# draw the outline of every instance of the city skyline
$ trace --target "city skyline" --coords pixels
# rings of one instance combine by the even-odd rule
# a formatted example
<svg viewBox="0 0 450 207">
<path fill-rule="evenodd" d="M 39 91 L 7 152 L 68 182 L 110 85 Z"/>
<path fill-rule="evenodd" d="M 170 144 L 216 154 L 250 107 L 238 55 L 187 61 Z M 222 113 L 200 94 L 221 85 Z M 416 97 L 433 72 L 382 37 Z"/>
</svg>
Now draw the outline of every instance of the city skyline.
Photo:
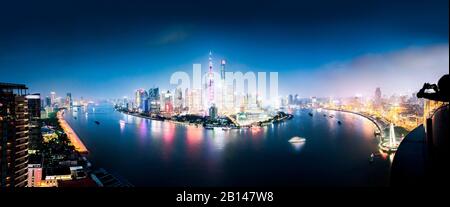
<svg viewBox="0 0 450 207">
<path fill-rule="evenodd" d="M 399 2 L 391 3 L 388 10 L 382 2 L 368 2 L 371 6 L 369 10 L 360 9 L 361 3 L 351 1 L 340 4 L 330 2 L 325 6 L 316 3 L 278 4 L 230 3 L 222 7 L 212 8 L 204 2 L 198 2 L 190 12 L 179 8 L 166 9 L 166 4 L 139 4 L 139 8 L 133 4 L 122 7 L 120 1 L 108 8 L 95 1 L 92 6 L 101 10 L 94 12 L 83 8 L 83 4 L 41 2 L 36 10 L 10 3 L 5 8 L 22 8 L 32 20 L 6 11 L 1 13 L 3 26 L 0 35 L 0 69 L 10 71 L 9 77 L 2 77 L 0 81 L 25 83 L 36 92 L 56 91 L 59 95 L 71 91 L 75 97 L 98 98 L 115 98 L 129 95 L 136 89 L 157 86 L 166 89 L 175 88 L 169 84 L 170 75 L 177 71 L 191 72 L 192 64 L 199 63 L 203 65 L 203 72 L 207 70 L 209 50 L 214 53 L 215 69 L 219 71 L 220 59 L 227 59 L 227 70 L 244 72 L 254 71 L 279 72 L 280 86 L 279 95 L 299 94 L 303 97 L 316 96 L 322 97 L 364 95 L 371 94 L 374 87 L 382 87 L 385 93 L 410 94 L 424 82 L 433 82 L 448 71 L 448 17 L 448 1 L 425 5 L 419 2 L 410 2 L 406 5 Z M 191 15 L 206 10 L 214 10 L 211 19 L 206 15 Z M 72 6 L 82 13 L 51 8 Z M 308 9 L 322 11 L 320 16 L 310 13 Z M 295 8 L 300 12 L 285 14 Z M 274 16 L 263 15 L 270 10 Z M 54 20 L 55 15 L 64 24 Z M 185 17 L 181 22 L 176 17 Z M 403 74 L 414 73 L 412 77 Z M 14 21 L 5 22 L 6 18 Z"/>
<path fill-rule="evenodd" d="M 419 87 L 425 82 L 432 83 L 444 74 L 448 73 L 447 69 L 449 64 L 448 45 L 441 44 L 425 48 L 414 47 L 397 52 L 386 54 L 372 54 L 359 57 L 349 62 L 335 62 L 322 66 L 321 70 L 306 72 L 295 72 L 301 76 L 313 76 L 317 79 L 306 78 L 304 83 L 310 86 L 301 89 L 301 85 L 299 89 L 291 87 L 290 90 L 286 90 L 285 77 L 286 74 L 280 73 L 280 89 L 279 93 L 280 97 L 285 97 L 289 95 L 300 95 L 301 98 L 317 97 L 322 98 L 346 98 L 355 96 L 372 97 L 374 88 L 379 87 L 383 89 L 383 96 L 401 96 L 414 94 Z M 147 90 L 156 87 L 174 92 L 178 85 L 170 84 L 170 73 L 167 78 L 166 84 L 156 85 L 157 81 L 149 84 L 147 80 L 135 85 L 140 85 L 122 93 L 109 96 L 93 96 L 88 93 L 83 92 L 74 96 L 78 99 L 82 98 L 99 101 L 103 100 L 127 97 L 132 98 L 135 90 L 143 89 Z M 61 87 L 57 87 L 57 89 L 51 88 L 45 91 L 34 90 L 30 93 L 40 93 L 44 96 L 48 96 L 53 92 L 60 94 L 59 98 L 64 98 L 64 94 L 70 91 L 76 91 L 78 90 L 60 89 Z M 332 86 L 326 90 L 317 89 L 319 84 L 324 84 L 327 82 Z M 243 71 L 235 71 L 227 64 L 227 72 L 257 72 L 253 70 Z M 215 73 L 220 71 L 220 62 L 224 59 L 219 59 L 215 65 Z M 173 73 L 181 71 L 192 75 L 192 68 L 184 70 L 172 70 Z M 208 67 L 202 65 L 202 74 L 208 74 Z M 408 72 L 413 72 L 421 76 L 403 76 Z M 375 79 L 372 77 L 383 73 L 387 74 L 381 75 L 382 79 Z M 386 61 L 381 67 L 377 68 L 378 61 Z M 355 74 L 347 74 L 348 70 L 356 70 Z M 394 66 L 396 65 L 403 65 L 400 69 Z M 404 67 L 412 62 L 411 67 Z M 351 80 L 352 84 L 347 83 Z M 344 88 L 345 92 L 341 91 Z"/>
<path fill-rule="evenodd" d="M 133 194 L 143 188 L 150 189 L 145 202 L 151 204 L 162 199 L 162 204 L 228 206 L 250 205 L 277 206 L 279 201 L 304 202 L 302 197 L 311 197 L 298 189 L 332 200 L 337 200 L 317 190 L 325 188 L 336 189 L 339 193 L 329 192 L 341 199 L 353 195 L 363 197 L 338 188 L 371 190 L 356 191 L 369 196 L 366 200 L 388 201 L 373 198 L 390 187 L 418 187 L 436 196 L 430 189 L 448 183 L 449 131 L 450 90 L 449 0 L 412 0 L 408 1 L 356 0 L 275 1 L 259 0 L 241 1 L 169 0 L 158 2 L 143 0 L 54 0 L 32 1 L 2 1 L 0 8 L 0 191 L 27 191 L 54 192 L 76 187 L 81 191 L 110 192 L 123 189 Z M 32 204 L 55 202 L 30 197 Z M 371 189 L 382 189 L 380 193 Z"/>
</svg>

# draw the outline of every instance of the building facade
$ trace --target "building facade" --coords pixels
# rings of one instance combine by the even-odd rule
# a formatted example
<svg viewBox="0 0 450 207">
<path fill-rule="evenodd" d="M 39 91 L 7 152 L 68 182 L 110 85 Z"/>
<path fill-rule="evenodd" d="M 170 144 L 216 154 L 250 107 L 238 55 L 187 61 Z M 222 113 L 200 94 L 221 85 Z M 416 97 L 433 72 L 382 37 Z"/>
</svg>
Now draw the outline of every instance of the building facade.
<svg viewBox="0 0 450 207">
<path fill-rule="evenodd" d="M 25 96 L 28 88 L 24 85 L 20 84 L 12 84 L 0 83 L 0 187 L 25 187 L 27 184 L 28 151 L 29 131 L 28 101 Z"/>
<path fill-rule="evenodd" d="M 160 97 L 159 88 L 155 87 L 157 88 L 150 88 L 149 91 L 148 104 L 149 108 L 149 112 L 152 113 L 159 113 L 160 111 Z"/>
</svg>

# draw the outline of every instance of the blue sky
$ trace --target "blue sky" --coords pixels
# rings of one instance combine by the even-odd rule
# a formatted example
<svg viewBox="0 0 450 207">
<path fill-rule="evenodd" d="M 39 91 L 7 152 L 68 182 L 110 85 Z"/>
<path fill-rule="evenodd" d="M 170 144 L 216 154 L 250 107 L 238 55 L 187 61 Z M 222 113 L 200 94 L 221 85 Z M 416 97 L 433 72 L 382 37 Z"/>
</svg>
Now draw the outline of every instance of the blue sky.
<svg viewBox="0 0 450 207">
<path fill-rule="evenodd" d="M 448 0 L 431 1 L 339 1 L 297 2 L 279 1 L 272 3 L 268 1 L 228 2 L 219 4 L 203 1 L 188 3 L 173 1 L 166 3 L 150 3 L 146 1 L 83 1 L 5 2 L 0 8 L 0 81 L 25 83 L 35 92 L 47 93 L 54 90 L 61 95 L 71 91 L 75 98 L 80 96 L 105 98 L 131 95 L 134 89 L 155 86 L 169 89 L 169 76 L 176 71 L 191 71 L 193 63 L 207 64 L 208 51 L 212 50 L 215 59 L 227 58 L 227 69 L 234 71 L 279 71 L 280 94 L 297 93 L 303 96 L 346 96 L 355 93 L 372 93 L 372 88 L 380 86 L 388 93 L 408 93 L 421 86 L 423 81 L 433 81 L 448 71 Z M 390 77 L 408 73 L 408 68 L 418 68 L 406 78 L 402 78 L 393 86 Z M 376 76 L 372 74 L 380 62 L 386 62 L 381 69 L 386 76 Z"/>
</svg>

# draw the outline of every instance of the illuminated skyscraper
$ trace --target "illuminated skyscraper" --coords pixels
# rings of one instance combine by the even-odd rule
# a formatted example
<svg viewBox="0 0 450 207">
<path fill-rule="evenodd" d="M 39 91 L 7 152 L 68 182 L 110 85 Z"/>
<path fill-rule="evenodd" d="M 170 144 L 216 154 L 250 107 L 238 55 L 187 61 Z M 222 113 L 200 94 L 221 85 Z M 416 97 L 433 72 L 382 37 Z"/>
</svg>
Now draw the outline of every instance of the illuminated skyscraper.
<svg viewBox="0 0 450 207">
<path fill-rule="evenodd" d="M 209 63 L 208 80 L 207 86 L 208 88 L 208 106 L 211 106 L 214 102 L 214 77 L 213 68 L 212 57 L 212 53 L 210 50 L 209 57 Z"/>
<path fill-rule="evenodd" d="M 174 112 L 177 113 L 181 113 L 181 112 L 183 108 L 183 101 L 182 92 L 181 88 L 177 88 L 175 89 L 174 98 Z"/>
<path fill-rule="evenodd" d="M 382 106 L 382 97 L 381 90 L 378 86 L 375 91 L 374 100 L 374 107 L 378 109 Z"/>
<path fill-rule="evenodd" d="M 295 94 L 293 102 L 293 104 L 299 104 L 300 102 L 300 96 L 297 94 Z"/>
<path fill-rule="evenodd" d="M 221 61 L 221 80 L 224 81 L 225 81 L 225 68 L 226 62 L 223 58 Z"/>
<path fill-rule="evenodd" d="M 380 87 L 377 87 L 375 91 L 375 100 L 378 100 L 376 101 L 381 100 L 381 96 L 382 96 Z"/>
<path fill-rule="evenodd" d="M 209 114 L 210 118 L 214 120 L 216 119 L 218 114 L 218 110 L 216 106 L 213 104 L 209 109 Z"/>
<path fill-rule="evenodd" d="M 223 113 L 227 111 L 226 107 L 227 89 L 225 78 L 225 68 L 226 62 L 223 58 L 221 61 L 221 89 L 221 94 L 220 107 L 219 107 L 221 112 L 219 113 Z"/>
<path fill-rule="evenodd" d="M 145 103 L 144 103 L 147 99 L 148 95 L 146 91 L 143 89 L 137 89 L 135 95 L 135 109 L 140 112 L 146 111 L 145 110 Z"/>
<path fill-rule="evenodd" d="M 160 99 L 159 88 L 155 87 L 157 88 L 151 88 L 149 91 L 148 103 L 150 110 L 149 108 L 149 112 L 154 113 L 159 113 L 160 111 Z"/>
<path fill-rule="evenodd" d="M 65 107 L 69 108 L 73 106 L 72 98 L 71 93 L 67 93 L 66 96 L 65 103 Z"/>
<path fill-rule="evenodd" d="M 53 107 L 56 103 L 56 93 L 55 92 L 51 92 L 50 95 L 51 100 L 50 105 Z"/>
<path fill-rule="evenodd" d="M 164 112 L 167 114 L 172 114 L 173 112 L 173 97 L 170 91 L 169 90 L 165 93 L 163 93 L 164 103 Z"/>
<path fill-rule="evenodd" d="M 190 98 L 189 113 L 194 114 L 199 114 L 202 110 L 203 105 L 202 104 L 202 98 L 201 89 L 192 89 L 190 94 Z"/>
<path fill-rule="evenodd" d="M 43 106 L 47 107 L 51 107 L 52 104 L 51 99 L 51 98 L 47 96 L 45 99 L 45 105 Z"/>
<path fill-rule="evenodd" d="M 293 105 L 294 103 L 294 97 L 291 93 L 289 96 L 288 94 L 288 103 L 289 105 Z"/>
<path fill-rule="evenodd" d="M 29 129 L 28 101 L 25 96 L 28 88 L 24 85 L 20 84 L 8 84 L 0 83 L 0 187 L 25 187 L 27 184 L 27 179 L 28 151 Z"/>
<path fill-rule="evenodd" d="M 226 87 L 226 93 L 225 102 L 226 112 L 231 114 L 236 112 L 235 109 L 235 103 L 236 99 L 234 90 L 234 86 L 231 84 L 227 84 Z"/>
<path fill-rule="evenodd" d="M 186 87 L 185 91 L 184 104 L 184 108 L 188 110 L 189 112 L 189 107 L 191 106 L 190 101 L 191 103 L 191 92 L 188 87 L 187 89 Z"/>
</svg>

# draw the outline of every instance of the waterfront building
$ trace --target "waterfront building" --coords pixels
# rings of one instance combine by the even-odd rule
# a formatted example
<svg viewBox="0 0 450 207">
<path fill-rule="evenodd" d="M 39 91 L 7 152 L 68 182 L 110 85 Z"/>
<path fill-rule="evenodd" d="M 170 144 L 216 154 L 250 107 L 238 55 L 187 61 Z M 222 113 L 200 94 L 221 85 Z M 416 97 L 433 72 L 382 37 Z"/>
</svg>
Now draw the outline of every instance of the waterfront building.
<svg viewBox="0 0 450 207">
<path fill-rule="evenodd" d="M 0 83 L 0 187 L 25 187 L 27 184 L 27 180 L 28 150 L 29 128 L 28 101 L 25 96 L 28 88 L 22 84 L 16 84 Z"/>
<path fill-rule="evenodd" d="M 135 108 L 134 108 L 136 112 L 141 112 L 145 111 L 145 103 L 144 103 L 147 99 L 148 95 L 146 91 L 143 89 L 137 89 L 135 93 Z"/>
<path fill-rule="evenodd" d="M 218 111 L 217 107 L 213 104 L 209 109 L 209 115 L 210 119 L 214 120 L 216 119 L 218 115 Z"/>
<path fill-rule="evenodd" d="M 129 102 L 128 101 L 127 106 L 128 111 L 133 111 L 135 107 L 133 106 L 135 105 L 134 102 Z"/>
<path fill-rule="evenodd" d="M 226 93 L 225 104 L 226 112 L 231 114 L 235 113 L 235 103 L 236 99 L 234 91 L 234 86 L 230 84 L 227 84 L 226 89 Z"/>
<path fill-rule="evenodd" d="M 239 110 L 239 112 L 244 112 L 245 110 L 245 96 L 241 93 L 237 94 L 235 94 L 235 105 Z"/>
<path fill-rule="evenodd" d="M 174 112 L 179 114 L 180 113 L 182 112 L 183 108 L 183 103 L 182 90 L 181 88 L 177 88 L 175 89 L 174 98 Z"/>
<path fill-rule="evenodd" d="M 210 50 L 209 57 L 209 69 L 207 79 L 207 100 L 207 106 L 210 106 L 215 102 L 214 97 L 214 75 L 212 59 L 212 53 Z"/>
<path fill-rule="evenodd" d="M 224 109 L 223 111 L 224 106 L 223 101 L 223 91 L 222 81 L 219 81 L 219 83 L 216 83 L 215 86 L 216 87 L 215 92 L 215 99 L 213 103 L 218 110 L 218 113 L 223 113 Z"/>
<path fill-rule="evenodd" d="M 288 103 L 289 105 L 293 105 L 294 103 L 294 96 L 291 94 L 289 94 L 288 97 Z"/>
<path fill-rule="evenodd" d="M 173 96 L 169 90 L 166 92 L 161 93 L 161 108 L 162 106 L 161 112 L 162 110 L 165 114 L 170 115 L 173 113 Z"/>
<path fill-rule="evenodd" d="M 247 97 L 246 100 L 247 101 L 246 106 L 247 110 L 256 110 L 258 108 L 257 105 L 257 98 L 256 94 L 252 94 L 248 93 L 246 97 Z"/>
<path fill-rule="evenodd" d="M 225 70 L 226 60 L 222 59 L 221 62 L 221 71 L 220 76 L 221 74 L 220 78 L 221 76 L 221 81 L 224 82 L 225 80 L 225 72 L 226 72 Z"/>
<path fill-rule="evenodd" d="M 148 113 L 150 110 L 150 103 L 148 97 L 144 102 L 143 112 Z"/>
<path fill-rule="evenodd" d="M 186 111 L 189 112 L 190 103 L 191 99 L 191 93 L 188 87 L 187 89 L 186 87 L 185 92 L 184 105 L 184 109 L 182 109 Z"/>
<path fill-rule="evenodd" d="M 159 88 L 157 87 L 153 88 L 150 88 L 149 91 L 149 95 L 148 100 L 150 109 L 149 110 L 150 113 L 159 113 L 160 111 L 160 97 Z"/>
<path fill-rule="evenodd" d="M 226 92 L 227 88 L 225 79 L 225 75 L 226 71 L 225 70 L 226 60 L 222 59 L 221 62 L 221 95 L 221 110 L 224 111 L 223 108 L 225 108 L 227 95 Z"/>
<path fill-rule="evenodd" d="M 160 94 L 160 112 L 164 112 L 165 108 L 165 93 L 163 90 Z"/>
<path fill-rule="evenodd" d="M 190 101 L 189 112 L 192 114 L 197 114 L 201 113 L 203 107 L 202 102 L 202 96 L 201 89 L 193 89 L 191 90 Z"/>
<path fill-rule="evenodd" d="M 66 108 L 71 108 L 73 105 L 72 97 L 71 93 L 67 93 L 66 95 L 65 104 L 64 104 Z"/>
<path fill-rule="evenodd" d="M 29 149 L 33 150 L 38 149 L 39 146 L 42 141 L 41 130 L 40 132 L 41 126 L 41 121 L 40 123 L 41 115 L 41 107 L 40 102 L 41 104 L 40 94 L 36 93 L 38 94 L 35 94 L 27 95 L 26 98 L 28 102 L 29 127 Z"/>
<path fill-rule="evenodd" d="M 257 94 L 256 99 L 256 107 L 258 110 L 263 108 L 263 102 L 261 96 L 258 96 Z"/>
<path fill-rule="evenodd" d="M 139 89 L 135 91 L 135 101 L 134 101 L 136 108 L 138 108 L 140 104 L 141 101 L 140 98 L 141 100 L 140 91 Z"/>
</svg>

